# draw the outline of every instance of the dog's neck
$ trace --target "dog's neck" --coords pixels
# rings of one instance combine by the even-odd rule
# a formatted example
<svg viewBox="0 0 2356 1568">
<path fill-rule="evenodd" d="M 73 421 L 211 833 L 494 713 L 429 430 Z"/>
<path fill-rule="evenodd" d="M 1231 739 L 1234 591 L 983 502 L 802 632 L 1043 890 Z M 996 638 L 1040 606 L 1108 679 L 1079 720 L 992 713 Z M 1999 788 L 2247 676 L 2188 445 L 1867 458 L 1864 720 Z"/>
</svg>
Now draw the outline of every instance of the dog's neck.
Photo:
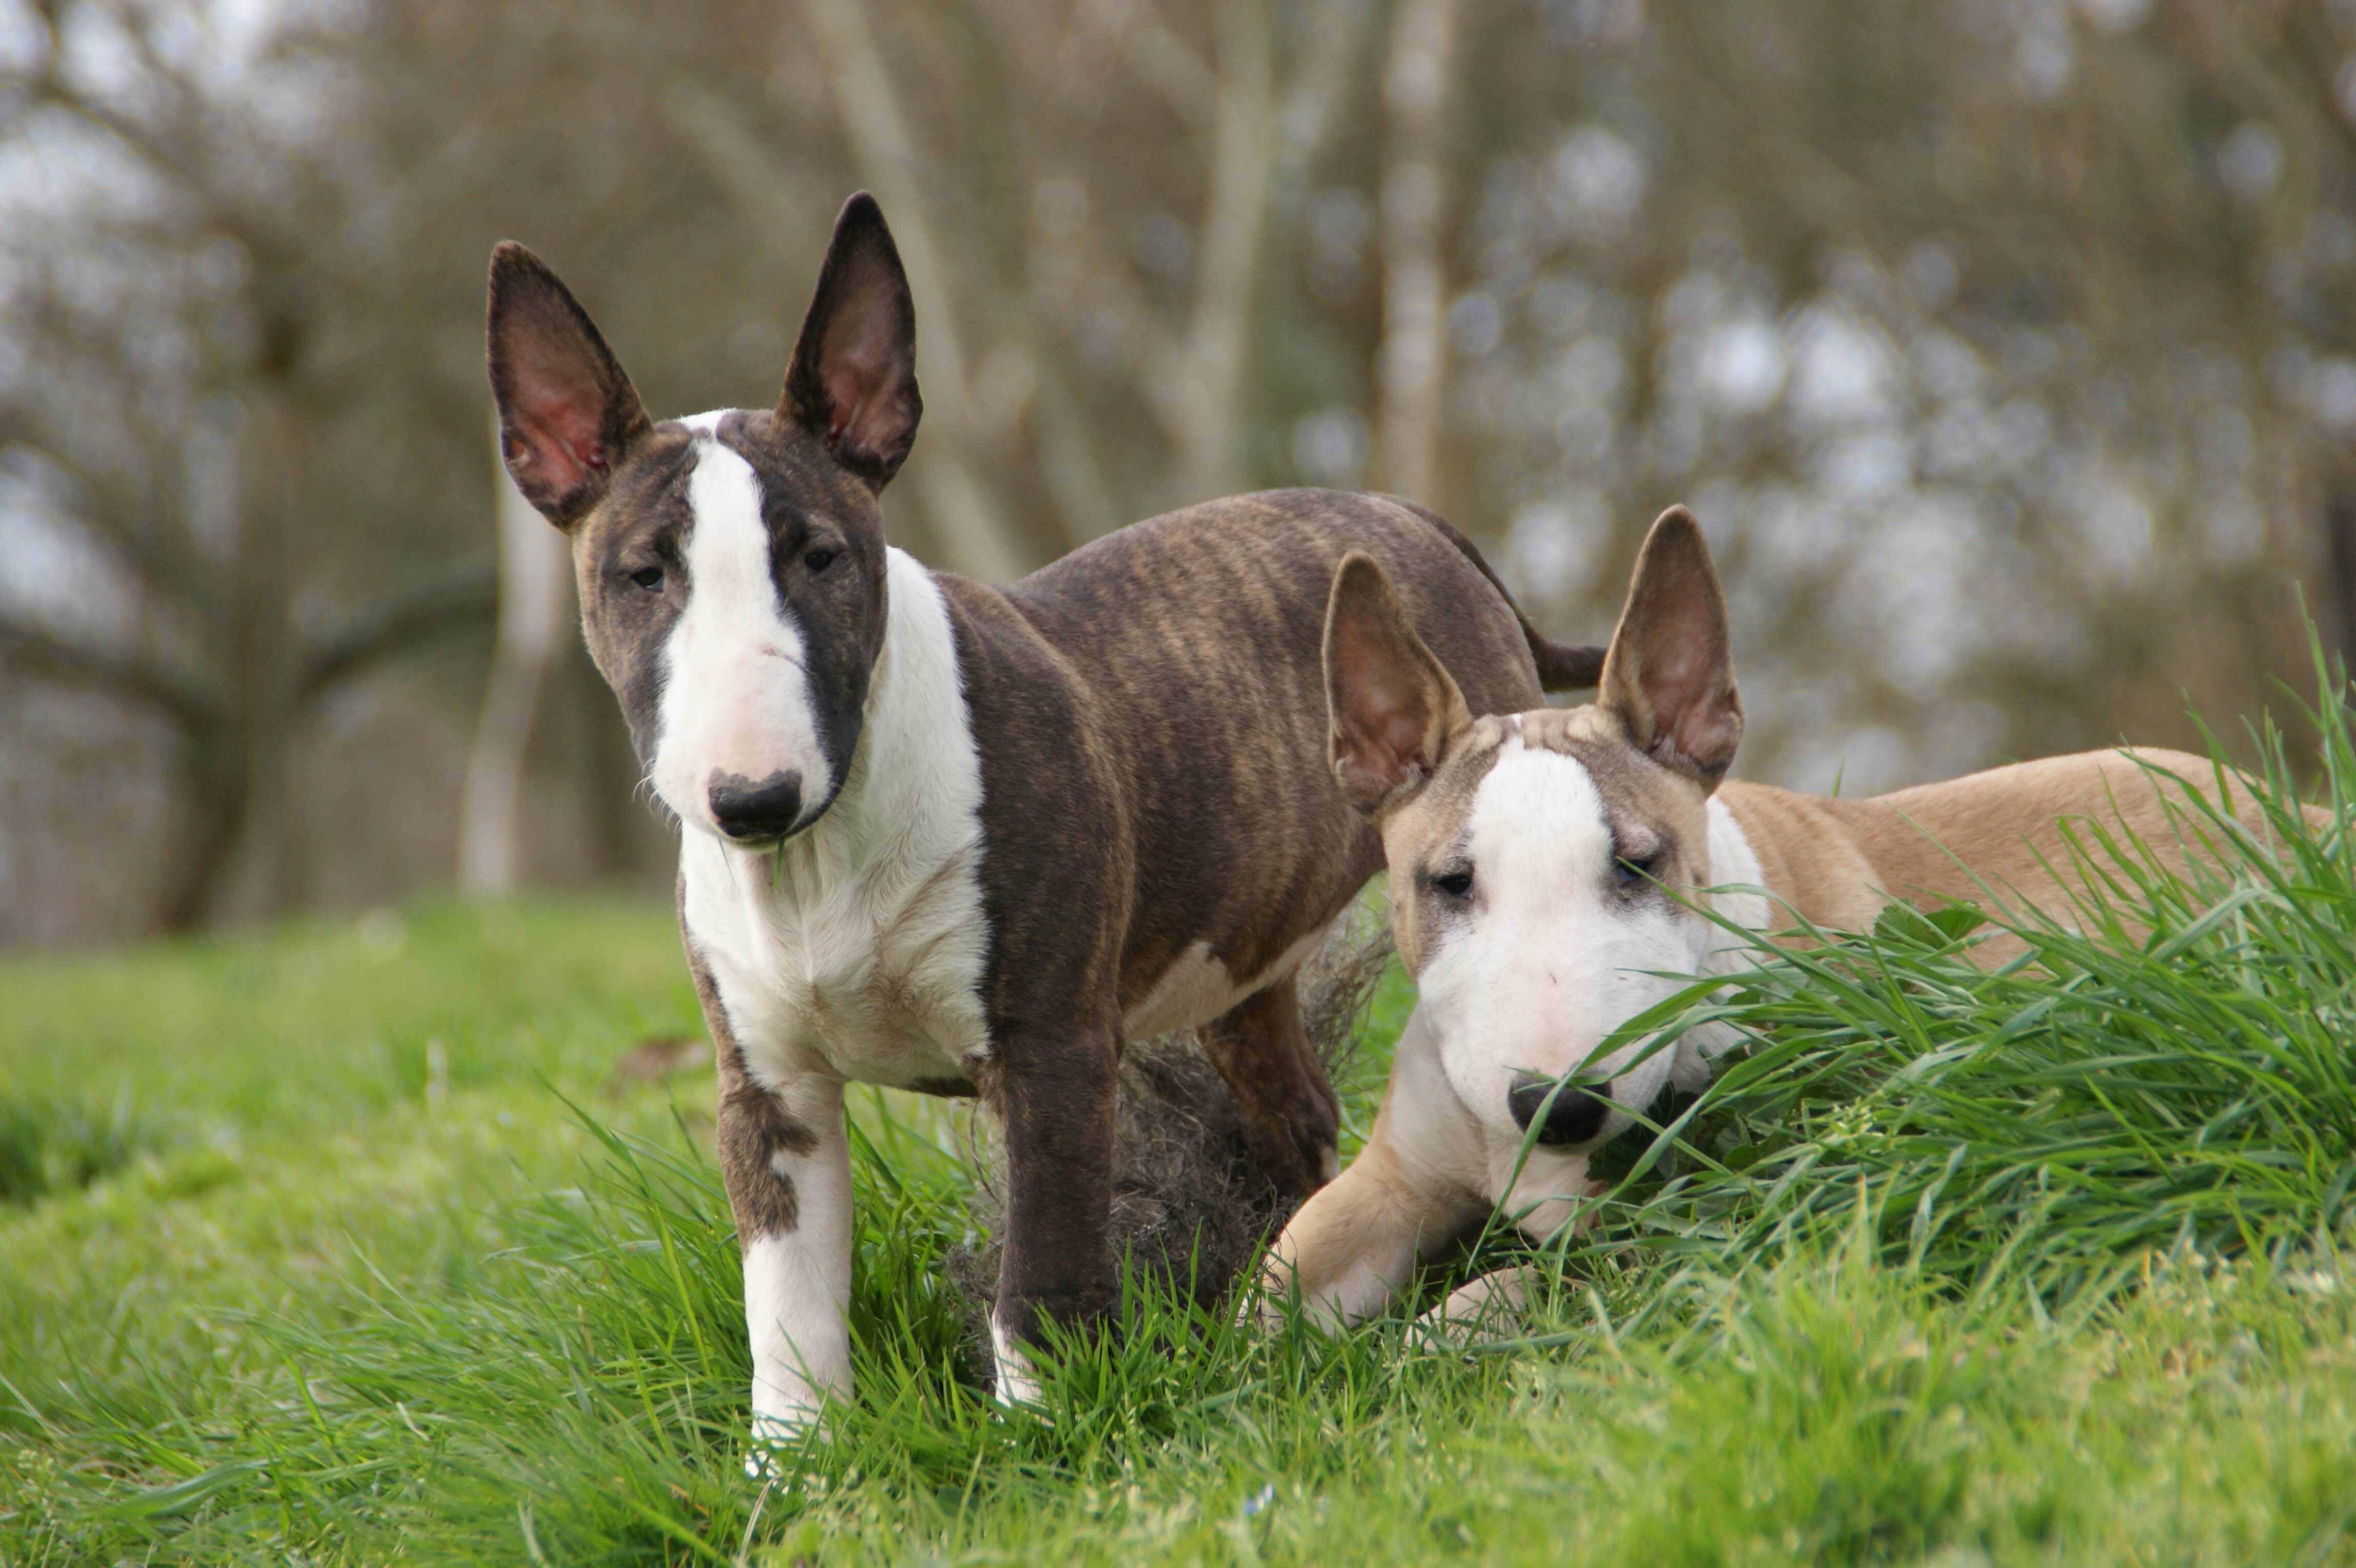
<svg viewBox="0 0 2356 1568">
<path fill-rule="evenodd" d="M 765 888 L 771 905 L 788 908 L 820 904 L 848 883 L 908 882 L 912 889 L 980 842 L 980 777 L 946 601 L 926 569 L 896 547 L 887 552 L 887 618 L 884 640 L 873 671 L 861 735 L 844 781 L 830 807 L 808 828 L 776 849 L 720 845 L 738 886 Z"/>
<path fill-rule="evenodd" d="M 1713 913 L 1749 931 L 1762 932 L 1770 929 L 1776 889 L 1769 886 L 1762 863 L 1740 822 L 1723 799 L 1714 796 L 1707 805 L 1711 890 L 1705 896 Z M 1743 955 L 1751 950 L 1729 931 L 1708 954 L 1708 973 L 1730 973 L 1745 961 Z"/>
<path fill-rule="evenodd" d="M 1761 785 L 1728 782 L 1712 798 L 1714 823 L 1721 815 L 1751 855 L 1751 882 L 1766 890 L 1755 928 L 1781 929 L 1802 922 L 1826 929 L 1868 929 L 1891 893 L 1943 886 L 1955 875 L 1954 860 L 1943 842 L 1978 856 L 1992 873 L 2009 874 L 2019 857 L 2020 828 L 1989 833 L 1987 822 L 2022 814 L 2025 828 L 2038 812 L 2012 810 L 2005 789 L 1990 787 L 1985 777 L 1868 800 L 1804 794 Z M 1919 824 L 1893 807 L 1902 799 L 1922 814 Z M 1737 880 L 1713 868 L 1719 883 Z"/>
</svg>

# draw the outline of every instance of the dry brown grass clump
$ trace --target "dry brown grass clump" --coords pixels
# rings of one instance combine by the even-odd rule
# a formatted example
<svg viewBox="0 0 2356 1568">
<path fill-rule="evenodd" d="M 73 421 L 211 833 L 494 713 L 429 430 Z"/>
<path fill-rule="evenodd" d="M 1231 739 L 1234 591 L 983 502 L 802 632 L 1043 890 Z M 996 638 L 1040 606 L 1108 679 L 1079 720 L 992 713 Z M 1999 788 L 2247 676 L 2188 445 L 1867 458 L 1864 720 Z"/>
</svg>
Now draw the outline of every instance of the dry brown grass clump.
<svg viewBox="0 0 2356 1568">
<path fill-rule="evenodd" d="M 1256 1248 L 1289 1217 L 1293 1205 L 1250 1155 L 1228 1090 L 1192 1031 L 1180 1031 L 1130 1046 L 1119 1077 L 1112 1240 L 1134 1278 L 1173 1281 L 1205 1306 L 1216 1307 L 1229 1293 Z M 1352 910 L 1303 967 L 1301 999 L 1304 1026 L 1330 1079 L 1340 1082 L 1349 1064 L 1359 1024 L 1392 951 L 1386 924 L 1362 908 Z M 994 1122 L 978 1117 L 972 1230 L 984 1240 L 952 1251 L 947 1264 L 950 1279 L 967 1298 L 976 1343 L 987 1363 L 986 1316 L 994 1293 L 1003 1208 L 1002 1156 Z"/>
</svg>

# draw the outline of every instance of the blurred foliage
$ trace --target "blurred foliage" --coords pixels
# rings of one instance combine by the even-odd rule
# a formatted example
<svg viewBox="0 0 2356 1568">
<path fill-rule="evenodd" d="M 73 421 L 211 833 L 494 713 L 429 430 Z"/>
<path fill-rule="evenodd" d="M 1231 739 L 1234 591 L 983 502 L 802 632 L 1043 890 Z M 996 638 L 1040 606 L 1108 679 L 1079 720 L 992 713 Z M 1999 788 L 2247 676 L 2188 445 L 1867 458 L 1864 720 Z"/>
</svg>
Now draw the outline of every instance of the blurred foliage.
<svg viewBox="0 0 2356 1568">
<path fill-rule="evenodd" d="M 530 242 L 582 294 L 658 413 L 771 401 L 831 216 L 854 187 L 884 200 L 917 290 L 927 421 L 887 508 L 899 540 L 934 565 L 1003 578 L 1154 510 L 1258 484 L 1409 488 L 1481 538 L 1555 630 L 1600 637 L 1643 521 L 1669 500 L 1693 501 L 1721 553 L 1752 692 L 1752 775 L 1853 791 L 2114 737 L 2190 742 L 2185 697 L 2212 714 L 2252 711 L 2298 657 L 2296 585 L 2342 651 L 2355 642 L 2356 11 L 2333 0 L 1021 0 L 471 5 L 421 0 L 254 9 L 54 0 L 0 13 L 0 940 L 58 940 L 392 893 L 444 875 L 456 762 L 479 693 L 493 479 L 478 344 L 482 259 L 498 236 Z M 533 757 L 539 876 L 659 875 L 660 837 L 627 806 L 632 765 L 586 661 L 574 658 Z"/>
</svg>

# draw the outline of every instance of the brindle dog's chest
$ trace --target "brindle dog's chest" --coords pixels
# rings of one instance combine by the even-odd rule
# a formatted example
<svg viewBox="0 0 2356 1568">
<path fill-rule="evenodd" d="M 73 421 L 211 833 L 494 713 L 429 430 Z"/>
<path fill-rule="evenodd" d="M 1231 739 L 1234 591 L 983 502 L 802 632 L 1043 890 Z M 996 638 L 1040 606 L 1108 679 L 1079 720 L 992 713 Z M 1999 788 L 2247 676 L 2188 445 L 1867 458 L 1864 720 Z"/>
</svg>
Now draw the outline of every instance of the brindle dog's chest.
<svg viewBox="0 0 2356 1568">
<path fill-rule="evenodd" d="M 974 1069 L 988 1054 L 988 1031 L 979 995 L 985 937 L 973 854 L 958 854 L 925 877 L 873 875 L 828 886 L 747 885 L 724 858 L 686 855 L 685 923 L 710 968 L 732 1032 L 754 1078 L 774 1086 L 808 1072 L 889 1086 L 938 1090 L 971 1084 Z"/>
</svg>

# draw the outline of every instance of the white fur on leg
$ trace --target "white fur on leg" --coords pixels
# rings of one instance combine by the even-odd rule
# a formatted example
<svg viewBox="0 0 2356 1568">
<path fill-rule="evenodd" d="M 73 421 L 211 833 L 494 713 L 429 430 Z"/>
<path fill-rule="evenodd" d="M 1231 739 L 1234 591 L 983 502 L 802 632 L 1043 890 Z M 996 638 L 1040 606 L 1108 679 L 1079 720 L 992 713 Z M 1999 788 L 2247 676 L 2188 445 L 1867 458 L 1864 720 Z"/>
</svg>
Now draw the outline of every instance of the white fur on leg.
<svg viewBox="0 0 2356 1568">
<path fill-rule="evenodd" d="M 1042 1398 L 1041 1385 L 1027 1353 L 1014 1342 L 993 1315 L 990 1325 L 995 1372 L 995 1396 L 1001 1404 L 1038 1406 Z"/>
<path fill-rule="evenodd" d="M 1457 1289 L 1443 1303 L 1419 1316 L 1416 1326 L 1428 1338 L 1443 1345 L 1463 1346 L 1500 1340 L 1522 1330 L 1531 1280 L 1526 1268 L 1510 1267 L 1483 1275 Z"/>
<path fill-rule="evenodd" d="M 1378 1314 L 1392 1302 L 1413 1272 L 1417 1261 L 1413 1236 L 1396 1239 L 1394 1246 L 1371 1246 L 1344 1266 L 1323 1288 L 1301 1295 L 1301 1311 L 1303 1319 L 1328 1333 L 1343 1330 Z M 1280 1321 L 1280 1310 L 1271 1315 L 1271 1321 Z"/>
<path fill-rule="evenodd" d="M 754 1361 L 751 1441 L 756 1457 L 768 1446 L 796 1444 L 817 1423 L 828 1398 L 848 1399 L 852 1388 L 842 1306 L 847 1292 L 837 1293 L 798 1233 L 760 1238 L 746 1250 L 744 1262 L 746 1320 Z"/>
<path fill-rule="evenodd" d="M 808 1157 L 779 1156 L 796 1189 L 798 1221 L 795 1230 L 756 1238 L 744 1251 L 745 1317 L 754 1361 L 752 1442 L 756 1456 L 770 1444 L 797 1443 L 817 1422 L 828 1399 L 849 1400 L 852 1391 L 846 1311 L 850 1293 L 851 1204 L 847 1151 L 838 1112 L 816 1152 Z"/>
</svg>

